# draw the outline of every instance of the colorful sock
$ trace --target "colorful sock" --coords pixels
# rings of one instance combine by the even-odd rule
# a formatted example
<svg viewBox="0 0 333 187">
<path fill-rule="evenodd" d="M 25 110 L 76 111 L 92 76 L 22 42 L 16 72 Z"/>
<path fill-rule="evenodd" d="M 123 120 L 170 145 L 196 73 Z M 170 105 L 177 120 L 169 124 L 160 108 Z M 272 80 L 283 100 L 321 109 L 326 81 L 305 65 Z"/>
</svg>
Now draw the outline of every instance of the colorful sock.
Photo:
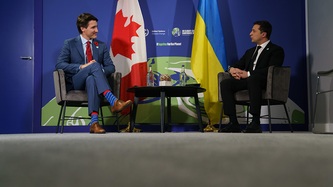
<svg viewBox="0 0 333 187">
<path fill-rule="evenodd" d="M 111 92 L 110 90 L 107 90 L 103 92 L 103 94 L 108 101 L 111 105 L 112 107 L 117 99 Z"/>
<path fill-rule="evenodd" d="M 91 120 L 90 125 L 96 122 L 98 122 L 98 113 L 96 112 L 92 112 L 91 115 Z"/>
</svg>

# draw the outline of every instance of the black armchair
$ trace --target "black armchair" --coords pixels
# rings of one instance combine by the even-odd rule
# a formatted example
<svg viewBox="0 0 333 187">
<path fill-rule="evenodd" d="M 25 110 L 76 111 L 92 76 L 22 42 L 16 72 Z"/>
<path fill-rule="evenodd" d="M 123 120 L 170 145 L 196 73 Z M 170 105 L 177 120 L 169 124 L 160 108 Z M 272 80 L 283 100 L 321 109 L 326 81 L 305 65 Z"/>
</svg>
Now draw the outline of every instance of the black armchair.
<svg viewBox="0 0 333 187">
<path fill-rule="evenodd" d="M 288 120 L 291 132 L 293 132 L 286 106 L 287 98 L 288 100 L 291 71 L 290 67 L 280 67 L 270 66 L 268 72 L 266 89 L 261 91 L 263 92 L 262 105 L 268 105 L 268 114 L 260 117 L 262 118 L 267 117 L 269 121 L 269 131 L 272 132 L 271 123 L 271 119 L 283 119 Z M 249 94 L 247 90 L 243 90 L 235 93 L 235 99 L 237 105 L 243 105 L 247 106 L 247 124 L 249 120 Z M 270 105 L 283 105 L 286 114 L 286 118 L 272 118 Z M 219 72 L 218 75 L 218 87 L 219 87 L 218 91 L 219 101 L 222 102 L 221 91 L 220 86 L 220 82 L 225 79 L 231 78 L 231 75 L 227 72 Z M 221 128 L 223 113 L 223 106 L 220 114 L 219 131 Z"/>
<path fill-rule="evenodd" d="M 330 70 L 324 71 L 318 71 L 317 74 L 317 78 L 316 89 L 315 96 L 314 109 L 312 119 L 312 128 L 316 127 L 315 126 L 316 111 L 317 107 L 318 96 L 321 94 L 328 93 L 333 91 L 333 89 L 321 89 L 319 85 L 321 77 L 333 77 L 333 69 Z"/>
<path fill-rule="evenodd" d="M 56 99 L 57 103 L 61 106 L 60 113 L 58 119 L 57 128 L 56 133 L 58 133 L 60 122 L 61 120 L 61 133 L 63 133 L 64 123 L 65 120 L 74 119 L 91 119 L 87 117 L 80 117 L 66 116 L 66 107 L 88 107 L 88 100 L 86 91 L 82 90 L 74 90 L 66 91 L 65 73 L 62 69 L 58 69 L 53 72 Z M 108 80 L 113 93 L 118 99 L 120 95 L 121 72 L 115 72 L 108 77 Z M 102 107 L 111 105 L 105 98 L 101 103 L 100 108 L 100 119 L 102 122 L 103 127 L 104 125 L 104 118 L 108 118 L 115 117 L 117 125 L 119 132 L 119 118 L 118 114 L 113 114 L 110 116 L 104 116 L 103 114 Z"/>
</svg>

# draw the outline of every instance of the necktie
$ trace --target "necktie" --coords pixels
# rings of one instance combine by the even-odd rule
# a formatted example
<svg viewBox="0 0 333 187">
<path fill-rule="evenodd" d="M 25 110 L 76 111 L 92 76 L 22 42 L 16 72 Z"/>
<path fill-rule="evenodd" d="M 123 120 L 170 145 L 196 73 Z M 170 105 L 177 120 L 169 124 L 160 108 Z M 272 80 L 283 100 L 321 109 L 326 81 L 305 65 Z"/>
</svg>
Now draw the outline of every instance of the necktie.
<svg viewBox="0 0 333 187">
<path fill-rule="evenodd" d="M 87 41 L 86 44 L 86 51 L 87 63 L 91 61 L 93 58 L 92 57 L 92 53 L 90 45 L 90 41 Z"/>
<path fill-rule="evenodd" d="M 262 46 L 257 46 L 253 55 L 251 59 L 251 63 L 253 64 L 253 71 L 255 69 L 256 63 L 255 61 L 258 55 L 258 52 L 261 47 Z"/>
</svg>

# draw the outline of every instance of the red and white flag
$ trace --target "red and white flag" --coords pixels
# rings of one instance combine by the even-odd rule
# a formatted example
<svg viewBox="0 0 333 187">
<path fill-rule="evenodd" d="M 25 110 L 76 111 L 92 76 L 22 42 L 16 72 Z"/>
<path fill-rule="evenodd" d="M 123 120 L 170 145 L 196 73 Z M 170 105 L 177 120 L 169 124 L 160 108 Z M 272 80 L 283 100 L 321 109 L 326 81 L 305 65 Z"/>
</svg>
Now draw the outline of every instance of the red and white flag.
<svg viewBox="0 0 333 187">
<path fill-rule="evenodd" d="M 127 92 L 127 88 L 134 86 L 146 86 L 147 63 L 146 44 L 144 26 L 144 22 L 138 0 L 118 0 L 116 12 L 114 20 L 114 25 L 111 44 L 110 50 L 110 54 L 116 68 L 116 71 L 122 73 L 121 89 L 120 94 L 120 99 L 125 100 L 129 99 L 133 100 L 134 96 L 133 94 Z"/>
</svg>

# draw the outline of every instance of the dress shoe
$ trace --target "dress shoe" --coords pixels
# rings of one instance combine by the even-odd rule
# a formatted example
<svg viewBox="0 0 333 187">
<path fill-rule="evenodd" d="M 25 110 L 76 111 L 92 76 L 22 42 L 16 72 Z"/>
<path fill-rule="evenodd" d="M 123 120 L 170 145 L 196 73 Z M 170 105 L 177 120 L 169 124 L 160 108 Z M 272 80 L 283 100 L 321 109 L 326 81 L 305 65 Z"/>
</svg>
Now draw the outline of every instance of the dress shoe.
<svg viewBox="0 0 333 187">
<path fill-rule="evenodd" d="M 235 123 L 229 122 L 226 127 L 225 127 L 220 130 L 219 131 L 219 132 L 226 133 L 237 133 L 241 132 L 241 129 L 239 124 L 237 123 Z"/>
<path fill-rule="evenodd" d="M 243 130 L 243 133 L 262 133 L 262 132 L 261 128 L 260 123 L 255 122 L 251 122 L 246 128 L 247 129 Z"/>
<path fill-rule="evenodd" d="M 120 112 L 124 109 L 132 105 L 132 101 L 130 100 L 125 101 L 127 102 L 117 99 L 119 100 L 116 100 L 114 104 L 110 109 L 112 113 L 118 113 Z"/>
<path fill-rule="evenodd" d="M 90 133 L 104 134 L 105 132 L 105 131 L 98 122 L 94 122 L 90 127 Z"/>
</svg>

